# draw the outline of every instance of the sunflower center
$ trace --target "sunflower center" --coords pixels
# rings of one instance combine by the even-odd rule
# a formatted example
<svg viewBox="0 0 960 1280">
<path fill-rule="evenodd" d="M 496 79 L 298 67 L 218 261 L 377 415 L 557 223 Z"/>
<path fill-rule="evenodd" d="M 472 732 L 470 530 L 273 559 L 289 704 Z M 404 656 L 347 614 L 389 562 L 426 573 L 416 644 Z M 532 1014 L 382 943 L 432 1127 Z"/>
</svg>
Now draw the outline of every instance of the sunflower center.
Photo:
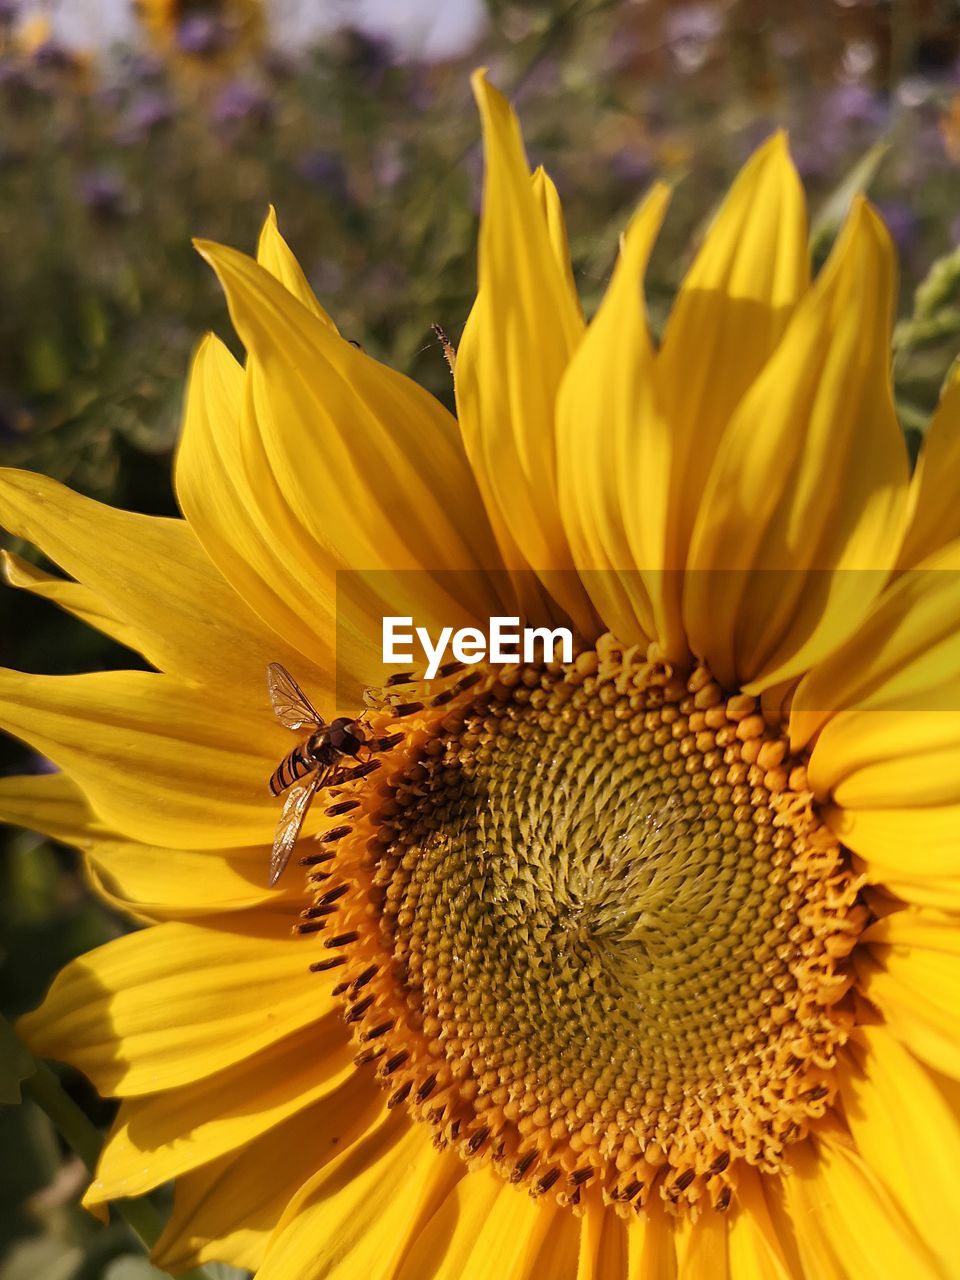
<svg viewBox="0 0 960 1280">
<path fill-rule="evenodd" d="M 576 1206 L 588 1185 L 599 1184 L 607 1203 L 640 1208 L 654 1184 L 672 1205 L 730 1204 L 733 1160 L 744 1159 L 769 1171 L 832 1101 L 834 1056 L 850 1025 L 839 1003 L 850 983 L 841 966 L 862 927 L 865 914 L 837 843 L 813 813 L 802 767 L 744 694 L 727 698 L 702 667 L 684 681 L 607 641 L 568 664 L 491 670 L 468 691 L 452 688 L 411 717 L 403 744 L 362 797 L 358 840 L 343 843 L 344 906 L 326 946 L 341 947 L 351 966 L 338 988 L 347 998 L 346 1014 L 396 1105 L 405 1103 L 469 1161 L 491 1160 L 509 1178 Z"/>
</svg>

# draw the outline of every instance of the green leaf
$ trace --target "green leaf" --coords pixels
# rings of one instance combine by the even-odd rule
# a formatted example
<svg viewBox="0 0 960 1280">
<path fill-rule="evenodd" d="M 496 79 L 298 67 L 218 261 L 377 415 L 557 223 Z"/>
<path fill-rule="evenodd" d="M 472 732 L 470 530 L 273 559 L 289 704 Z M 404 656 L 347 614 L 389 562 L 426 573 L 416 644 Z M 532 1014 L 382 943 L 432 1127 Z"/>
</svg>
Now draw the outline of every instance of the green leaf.
<svg viewBox="0 0 960 1280">
<path fill-rule="evenodd" d="M 887 140 L 878 140 L 844 176 L 822 205 L 812 224 L 810 235 L 810 251 L 815 264 L 822 262 L 849 210 L 851 204 L 856 196 L 868 190 L 891 146 Z"/>
<path fill-rule="evenodd" d="M 36 1069 L 36 1065 L 30 1053 L 18 1038 L 8 1022 L 0 1015 L 0 1104 L 13 1105 L 19 1104 L 22 1099 L 20 1086 L 21 1082 L 33 1075 Z"/>
<path fill-rule="evenodd" d="M 960 246 L 934 261 L 923 281 L 917 287 L 915 293 L 914 318 L 918 320 L 930 319 L 947 314 L 958 317 L 957 303 L 960 296 Z"/>
<path fill-rule="evenodd" d="M 25 357 L 27 369 L 27 385 L 32 392 L 43 394 L 52 394 L 61 389 L 68 378 L 69 370 L 66 356 L 54 338 L 44 334 L 28 340 L 26 344 Z"/>
</svg>

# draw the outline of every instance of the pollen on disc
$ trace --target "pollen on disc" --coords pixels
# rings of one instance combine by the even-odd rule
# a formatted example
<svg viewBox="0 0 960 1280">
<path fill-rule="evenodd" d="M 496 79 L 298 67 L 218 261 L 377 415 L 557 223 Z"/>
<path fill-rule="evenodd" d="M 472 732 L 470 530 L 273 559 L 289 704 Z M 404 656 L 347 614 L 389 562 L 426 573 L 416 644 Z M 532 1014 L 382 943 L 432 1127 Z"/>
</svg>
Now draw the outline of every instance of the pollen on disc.
<svg viewBox="0 0 960 1280">
<path fill-rule="evenodd" d="M 490 1162 L 506 1178 L 576 1209 L 592 1193 L 621 1212 L 640 1208 L 654 1191 L 676 1212 L 729 1207 L 740 1160 L 772 1173 L 834 1099 L 836 1054 L 850 1030 L 845 961 L 868 917 L 841 849 L 812 809 L 803 766 L 747 695 L 725 695 L 703 667 L 682 679 L 635 657 L 608 637 L 569 664 L 492 669 L 462 692 L 425 701 L 362 799 L 348 882 L 330 927 L 350 940 L 338 989 L 365 1061 L 373 1061 L 391 1106 L 404 1105 L 471 1164 Z"/>
</svg>

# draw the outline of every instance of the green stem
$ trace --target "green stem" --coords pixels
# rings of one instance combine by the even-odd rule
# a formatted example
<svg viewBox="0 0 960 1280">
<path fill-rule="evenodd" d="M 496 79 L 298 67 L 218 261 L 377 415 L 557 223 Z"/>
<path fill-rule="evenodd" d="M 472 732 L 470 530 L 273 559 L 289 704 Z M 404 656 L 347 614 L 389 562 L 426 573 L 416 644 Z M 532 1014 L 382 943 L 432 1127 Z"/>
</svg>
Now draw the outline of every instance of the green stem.
<svg viewBox="0 0 960 1280">
<path fill-rule="evenodd" d="M 93 1174 L 102 1146 L 102 1140 L 99 1132 L 84 1113 L 63 1089 L 55 1073 L 43 1063 L 38 1062 L 34 1073 L 22 1082 L 23 1091 L 47 1114 L 61 1135 L 83 1162 L 89 1171 Z"/>
<path fill-rule="evenodd" d="M 81 1109 L 64 1090 L 57 1075 L 43 1063 L 37 1061 L 35 1073 L 22 1081 L 22 1089 L 45 1113 L 68 1144 L 93 1174 L 103 1146 L 102 1135 Z M 163 1218 L 147 1198 L 111 1200 L 111 1206 L 126 1222 L 148 1250 L 157 1242 L 163 1230 Z M 179 1280 L 211 1280 L 209 1273 L 200 1267 L 182 1275 Z"/>
</svg>

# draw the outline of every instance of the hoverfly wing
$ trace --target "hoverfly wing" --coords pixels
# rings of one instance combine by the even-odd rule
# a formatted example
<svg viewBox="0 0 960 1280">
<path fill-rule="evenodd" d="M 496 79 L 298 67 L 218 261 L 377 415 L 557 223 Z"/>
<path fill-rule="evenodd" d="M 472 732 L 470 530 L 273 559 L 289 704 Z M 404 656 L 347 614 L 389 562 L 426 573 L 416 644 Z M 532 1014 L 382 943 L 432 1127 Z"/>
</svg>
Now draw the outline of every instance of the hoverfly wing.
<svg viewBox="0 0 960 1280">
<path fill-rule="evenodd" d="M 267 668 L 267 683 L 270 699 L 275 713 L 282 724 L 289 729 L 298 730 L 308 726 L 322 727 L 325 722 L 310 702 L 290 673 L 280 663 L 270 662 Z"/>
<path fill-rule="evenodd" d="M 270 863 L 269 887 L 275 886 L 286 867 L 295 846 L 308 810 L 315 794 L 331 770 L 329 766 L 317 769 L 295 782 L 288 790 L 275 835 Z"/>
</svg>

